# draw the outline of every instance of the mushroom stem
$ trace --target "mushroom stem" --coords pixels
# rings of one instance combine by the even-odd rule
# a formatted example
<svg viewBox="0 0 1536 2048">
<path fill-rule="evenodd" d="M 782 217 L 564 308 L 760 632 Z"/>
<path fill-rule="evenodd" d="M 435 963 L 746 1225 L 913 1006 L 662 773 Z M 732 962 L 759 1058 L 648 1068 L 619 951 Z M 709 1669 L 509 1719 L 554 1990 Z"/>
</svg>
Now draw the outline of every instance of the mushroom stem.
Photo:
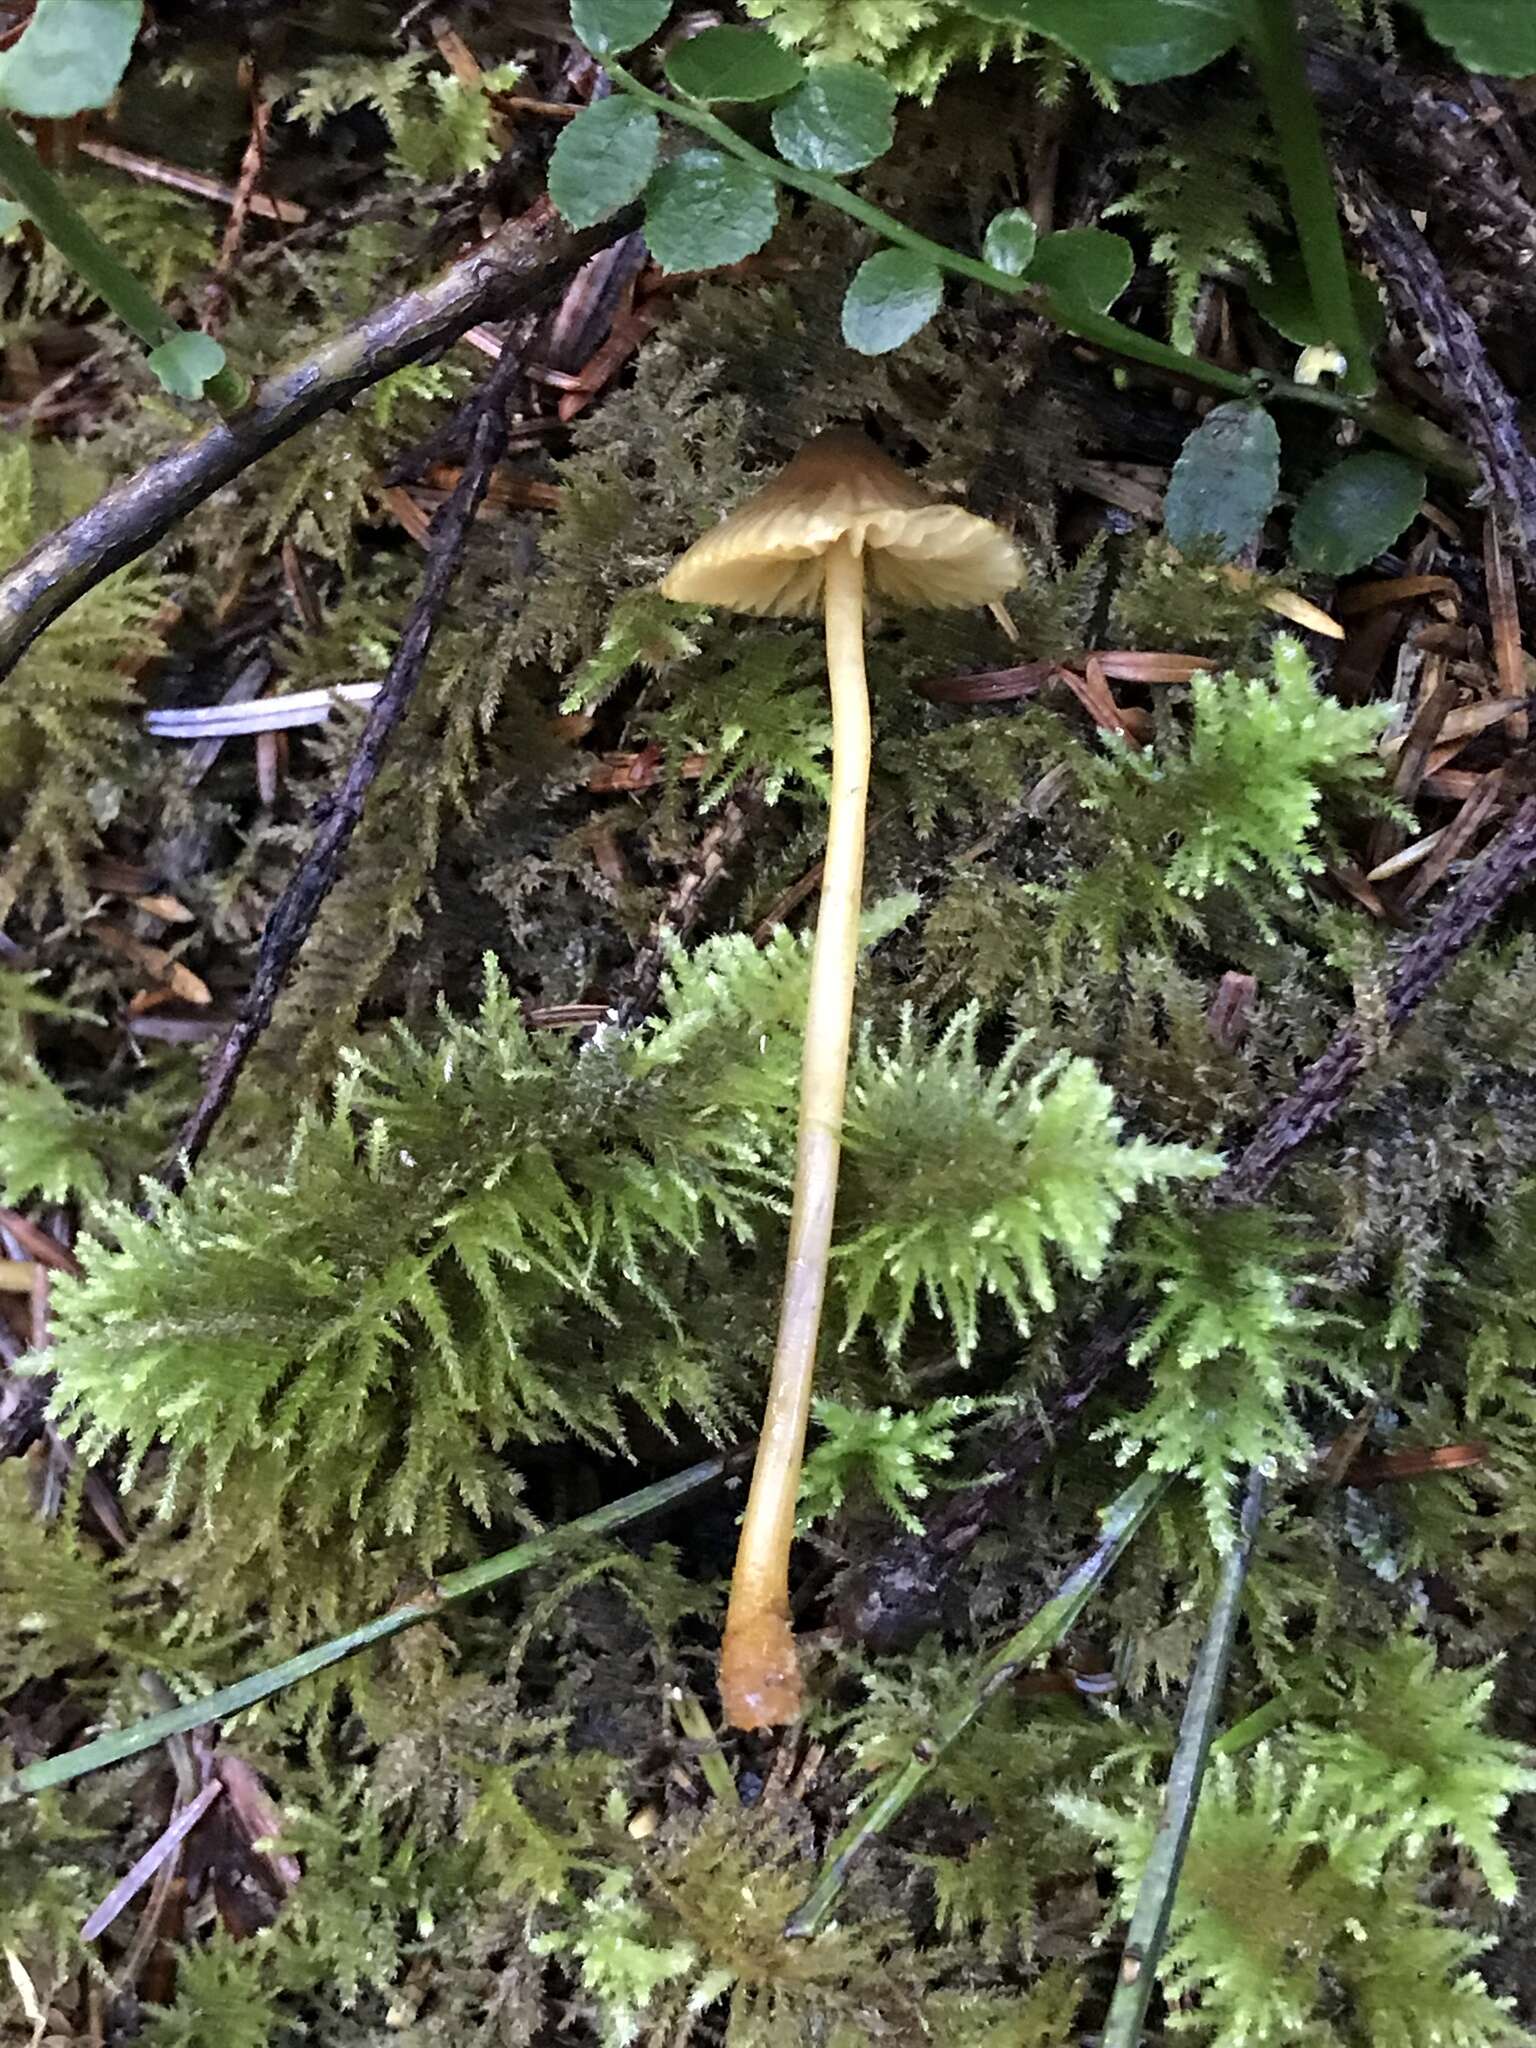
<svg viewBox="0 0 1536 2048">
<path fill-rule="evenodd" d="M 824 618 L 833 726 L 831 799 L 804 1039 L 796 1162 L 784 1290 L 768 1398 L 737 1554 L 721 1657 L 720 1691 L 729 1722 L 739 1728 L 773 1727 L 797 1718 L 803 1690 L 789 1615 L 788 1571 L 835 1207 L 856 972 L 871 746 L 864 654 L 864 567 L 859 541 L 844 536 L 825 558 Z"/>
</svg>

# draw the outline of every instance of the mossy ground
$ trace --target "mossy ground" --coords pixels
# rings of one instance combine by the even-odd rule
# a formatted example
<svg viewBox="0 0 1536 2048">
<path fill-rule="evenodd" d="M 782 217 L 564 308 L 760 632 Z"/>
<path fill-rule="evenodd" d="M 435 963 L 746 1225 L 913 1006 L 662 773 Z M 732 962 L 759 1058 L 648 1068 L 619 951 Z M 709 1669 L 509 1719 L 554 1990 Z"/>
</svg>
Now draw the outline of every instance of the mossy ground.
<svg viewBox="0 0 1536 2048">
<path fill-rule="evenodd" d="M 1394 795 L 1390 742 L 1443 662 L 1466 708 L 1497 696 L 1476 512 L 1450 490 L 1349 596 L 1297 576 L 1272 536 L 1248 580 L 1174 553 L 1156 529 L 1160 483 L 1197 413 L 1187 392 L 1095 361 L 975 289 L 893 357 L 854 357 L 837 330 L 842 283 L 865 247 L 847 222 L 789 208 L 768 252 L 734 274 L 642 292 L 638 347 L 592 403 L 562 424 L 558 324 L 507 336 L 537 366 L 422 686 L 288 992 L 185 1197 L 148 1189 L 249 978 L 254 947 L 354 743 L 362 714 L 207 758 L 145 733 L 142 710 L 213 704 L 255 663 L 273 693 L 378 677 L 421 574 L 419 535 L 465 454 L 443 430 L 483 372 L 473 345 L 389 381 L 240 479 L 39 642 L 1 692 L 0 1198 L 81 1256 L 36 1332 L 27 1296 L 0 1295 L 7 1348 L 58 1374 L 56 1433 L 0 1467 L 0 1629 L 10 1690 L 0 1735 L 20 1764 L 237 1677 L 752 1431 L 772 1339 L 827 729 L 812 633 L 661 606 L 652 587 L 674 555 L 812 432 L 854 421 L 929 482 L 1015 530 L 1031 559 L 1008 639 L 987 614 L 877 620 L 869 936 L 818 1450 L 797 1576 L 814 1703 L 782 1740 L 702 1740 L 738 1506 L 728 1486 L 634 1537 L 590 1544 L 212 1732 L 2 1813 L 0 2039 L 187 2047 L 580 2042 L 1067 2044 L 1101 2024 L 1125 1883 L 1138 1871 L 1245 1469 L 1274 1468 L 1222 1722 L 1236 1733 L 1207 1793 L 1176 1920 L 1168 2027 L 1212 2043 L 1478 2044 L 1527 2038 L 1528 1699 L 1536 1329 L 1536 942 L 1519 901 L 1394 1040 L 1381 1018 L 1393 947 L 1446 900 L 1475 842 L 1427 889 L 1365 872 L 1460 814 L 1469 773 L 1528 783 L 1519 727 L 1494 723 Z M 539 196 L 551 127 L 454 72 L 460 48 L 532 102 L 582 91 L 581 62 L 540 11 L 447 7 L 444 30 L 363 6 L 158 12 L 105 135 L 227 180 L 245 149 L 250 78 L 274 108 L 262 187 L 310 210 L 303 225 L 252 220 L 219 289 L 225 345 L 257 371 L 314 345 Z M 1144 257 L 1129 312 L 1288 368 L 1240 286 L 1276 204 L 1258 127 L 1161 88 L 1112 117 L 1080 80 L 1013 53 L 947 7 L 904 7 L 877 23 L 914 102 L 871 195 L 957 246 L 1039 184 L 1049 144 L 1058 227 L 1123 213 Z M 19 230 L 0 249 L 6 295 L 0 529 L 13 553 L 188 430 L 123 341 Z M 779 1930 L 872 1771 L 904 1761 L 1001 1637 L 1053 1592 L 1142 1456 L 1173 1474 L 1161 1505 L 1047 1670 L 1001 1693 L 851 1884 L 833 1932 L 796 1947 Z M 1041 1411 L 1051 1446 L 946 1577 L 942 1629 L 899 1651 L 860 1642 L 838 1592 Z M 76 200 L 160 291 L 204 311 L 225 212 L 67 153 Z M 1337 1123 L 1296 1154 L 1266 1208 L 1211 1211 L 1204 1186 L 1353 1013 L 1371 1056 Z M 181 1854 L 86 1951 L 79 1926 L 221 1759 L 223 1792 Z M 1097 724 L 1088 652 L 1187 653 L 1219 681 L 1108 683 L 1123 733 Z M 1129 1295 L 1146 1332 L 1080 1413 L 1056 1405 L 1093 1334 Z M 1342 610 L 1348 642 L 1281 638 L 1277 589 Z M 1376 640 L 1370 586 L 1405 571 L 1440 576 Z M 988 698 L 976 677 L 1028 669 L 1030 694 Z M 1397 335 L 1388 366 L 1411 389 L 1414 337 Z"/>
</svg>

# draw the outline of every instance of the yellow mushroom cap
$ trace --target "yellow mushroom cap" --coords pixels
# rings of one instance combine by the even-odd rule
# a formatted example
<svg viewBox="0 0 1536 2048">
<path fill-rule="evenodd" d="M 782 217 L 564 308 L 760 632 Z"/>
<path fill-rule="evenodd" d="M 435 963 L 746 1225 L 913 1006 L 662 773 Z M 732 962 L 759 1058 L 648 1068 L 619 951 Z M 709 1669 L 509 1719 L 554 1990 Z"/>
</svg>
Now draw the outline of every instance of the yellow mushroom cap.
<svg viewBox="0 0 1536 2048">
<path fill-rule="evenodd" d="M 667 598 L 761 614 L 807 616 L 821 609 L 826 552 L 843 538 L 850 539 L 862 554 L 871 593 L 897 606 L 946 608 L 987 605 L 1023 581 L 1023 562 L 1014 543 L 997 526 L 961 508 L 937 502 L 857 431 L 839 430 L 818 435 L 776 477 L 681 556 L 659 588 Z"/>
</svg>

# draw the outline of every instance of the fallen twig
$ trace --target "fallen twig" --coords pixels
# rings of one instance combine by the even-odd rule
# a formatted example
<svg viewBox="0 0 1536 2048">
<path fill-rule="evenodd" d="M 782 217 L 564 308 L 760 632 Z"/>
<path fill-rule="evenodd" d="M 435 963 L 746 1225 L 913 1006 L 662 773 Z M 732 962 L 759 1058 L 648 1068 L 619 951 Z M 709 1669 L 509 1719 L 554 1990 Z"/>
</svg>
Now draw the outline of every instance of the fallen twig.
<svg viewBox="0 0 1536 2048">
<path fill-rule="evenodd" d="M 1390 197 L 1369 173 L 1349 164 L 1348 185 L 1365 249 L 1379 267 L 1394 311 L 1423 347 L 1425 366 L 1454 416 L 1458 430 L 1475 455 L 1485 485 L 1500 500 L 1508 520 L 1507 536 L 1528 574 L 1536 573 L 1536 461 L 1525 441 L 1516 401 L 1490 362 L 1476 323 L 1452 294 L 1438 258 L 1406 208 Z"/>
<path fill-rule="evenodd" d="M 216 1779 L 209 1781 L 189 1803 L 181 1808 L 159 1836 L 91 1914 L 81 1929 L 81 1940 L 88 1942 L 96 1940 L 169 1860 L 177 1857 L 187 1836 L 224 1791 L 223 1785 Z"/>
<path fill-rule="evenodd" d="M 238 187 L 167 160 L 135 152 L 91 136 L 83 136 L 73 143 L 82 155 L 124 172 L 137 180 L 176 189 L 220 205 L 233 207 L 239 195 Z M 297 202 L 251 190 L 245 201 L 245 210 L 252 215 L 289 224 L 302 224 L 309 219 L 309 210 Z"/>
<path fill-rule="evenodd" d="M 422 674 L 446 598 L 459 571 L 476 512 L 506 440 L 505 401 L 520 367 L 509 351 L 493 369 L 483 391 L 472 447 L 460 483 L 439 517 L 423 584 L 403 629 L 388 674 L 374 700 L 345 777 L 307 853 L 268 920 L 262 936 L 255 972 L 236 1022 L 212 1062 L 199 1103 L 181 1131 L 161 1178 L 173 1193 L 180 1190 L 230 1100 L 243 1067 L 271 1017 L 290 970 L 340 872 L 342 861 L 368 795 Z"/>
<path fill-rule="evenodd" d="M 1388 1028 L 1395 1033 L 1404 1025 L 1464 951 L 1536 868 L 1536 798 L 1526 798 L 1435 916 L 1400 956 L 1384 1006 Z M 1352 1023 L 1341 1027 L 1324 1053 L 1304 1073 L 1295 1088 L 1271 1112 L 1245 1150 L 1213 1186 L 1216 1200 L 1231 1204 L 1259 1201 L 1269 1190 L 1294 1151 L 1337 1116 L 1365 1062 L 1365 1043 Z"/>
<path fill-rule="evenodd" d="M 580 235 L 514 223 L 460 259 L 432 283 L 394 301 L 263 382 L 248 405 L 114 487 L 83 515 L 41 540 L 0 578 L 0 680 L 39 633 L 113 571 L 142 555 L 198 505 L 319 417 L 408 364 L 435 356 L 480 321 L 501 319 L 552 297 L 572 271 L 636 224 L 633 210 Z"/>
</svg>

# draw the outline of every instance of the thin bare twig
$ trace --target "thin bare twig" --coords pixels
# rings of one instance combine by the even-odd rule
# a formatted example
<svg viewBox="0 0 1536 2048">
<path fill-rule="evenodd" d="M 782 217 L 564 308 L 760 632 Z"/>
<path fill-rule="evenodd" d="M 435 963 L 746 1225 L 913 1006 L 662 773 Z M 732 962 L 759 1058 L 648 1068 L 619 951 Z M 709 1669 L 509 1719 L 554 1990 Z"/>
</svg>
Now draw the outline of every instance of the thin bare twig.
<svg viewBox="0 0 1536 2048">
<path fill-rule="evenodd" d="M 1497 498 L 1507 521 L 1507 537 L 1528 574 L 1536 573 L 1536 458 L 1525 440 L 1518 405 L 1490 361 L 1477 325 L 1451 292 L 1439 259 L 1409 212 L 1345 154 L 1346 185 L 1364 248 L 1379 267 L 1395 314 L 1421 345 L 1424 365 L 1455 418 L 1457 429 L 1474 453 L 1486 487 Z"/>
<path fill-rule="evenodd" d="M 471 452 L 455 492 L 439 515 L 425 577 L 342 783 L 307 854 L 266 923 L 253 979 L 237 1020 L 211 1065 L 200 1101 L 180 1133 L 162 1177 L 173 1192 L 180 1191 L 229 1102 L 247 1059 L 271 1018 L 278 997 L 326 899 L 339 876 L 344 855 L 393 738 L 422 675 L 448 593 L 459 572 L 475 515 L 506 441 L 505 405 L 509 390 L 520 373 L 517 358 L 509 351 L 491 372 L 483 392 Z"/>
<path fill-rule="evenodd" d="M 132 1900 L 168 1862 L 174 1863 L 187 1836 L 211 1806 L 223 1794 L 224 1786 L 216 1778 L 206 1783 L 190 1802 L 181 1808 L 155 1841 L 93 1911 L 81 1929 L 81 1939 L 87 1943 L 98 1939 Z"/>
<path fill-rule="evenodd" d="M 142 555 L 197 506 L 318 418 L 406 365 L 435 356 L 478 323 L 544 303 L 588 257 L 635 227 L 634 208 L 601 226 L 573 236 L 561 229 L 512 224 L 454 263 L 432 283 L 395 300 L 265 381 L 245 408 L 118 484 L 81 516 L 40 541 L 0 578 L 0 680 L 40 632 L 112 572 Z"/>
<path fill-rule="evenodd" d="M 1465 950 L 1536 868 L 1536 798 L 1526 798 L 1428 925 L 1400 956 L 1386 1000 L 1386 1023 L 1394 1033 L 1404 1025 Z M 1341 1027 L 1325 1052 L 1304 1072 L 1294 1090 L 1272 1110 L 1240 1157 L 1214 1185 L 1215 1198 L 1229 1204 L 1251 1203 L 1264 1198 L 1296 1149 L 1337 1117 L 1366 1061 L 1365 1041 L 1352 1023 Z"/>
<path fill-rule="evenodd" d="M 626 971 L 622 986 L 613 999 L 613 1021 L 621 1030 L 631 1030 L 647 1016 L 654 1005 L 666 965 L 668 948 L 686 938 L 698 921 L 708 897 L 728 871 L 731 860 L 761 819 L 764 806 L 760 790 L 752 784 L 735 794 L 707 830 Z"/>
</svg>

